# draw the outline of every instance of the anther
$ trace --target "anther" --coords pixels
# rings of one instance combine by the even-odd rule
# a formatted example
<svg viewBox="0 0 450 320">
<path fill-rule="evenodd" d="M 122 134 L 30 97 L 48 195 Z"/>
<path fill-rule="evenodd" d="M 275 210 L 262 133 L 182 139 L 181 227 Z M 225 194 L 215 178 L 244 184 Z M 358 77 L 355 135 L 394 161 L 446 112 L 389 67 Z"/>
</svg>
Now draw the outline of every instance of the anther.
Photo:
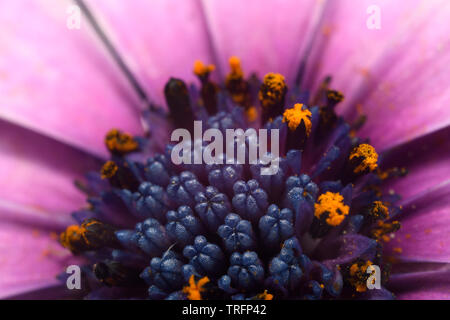
<svg viewBox="0 0 450 320">
<path fill-rule="evenodd" d="M 120 247 L 114 233 L 114 228 L 96 219 L 86 219 L 80 226 L 74 225 L 67 227 L 65 231 L 60 234 L 60 243 L 66 248 L 73 252 L 71 253 L 77 254 L 85 251 L 94 250 L 104 247 L 109 247 L 113 248 Z"/>
<path fill-rule="evenodd" d="M 211 64 L 209 65 L 205 65 L 199 60 L 195 60 L 193 72 L 197 75 L 201 82 L 202 86 L 200 91 L 203 103 L 209 115 L 213 115 L 217 113 L 217 93 L 220 91 L 217 85 L 209 80 L 209 76 L 211 72 L 215 70 L 215 66 Z"/>
<path fill-rule="evenodd" d="M 138 150 L 139 146 L 138 142 L 133 138 L 133 136 L 127 133 L 124 133 L 117 129 L 111 129 L 107 134 L 105 138 L 105 142 L 106 146 L 111 153 L 115 155 L 124 155 Z"/>
<path fill-rule="evenodd" d="M 338 193 L 328 192 L 320 195 L 317 201 L 314 206 L 314 217 L 313 222 L 310 229 L 310 232 L 313 238 L 318 238 L 323 236 L 334 227 L 338 226 L 343 222 L 345 218 L 349 213 L 349 206 L 345 205 L 343 201 L 344 199 L 342 195 Z"/>
<path fill-rule="evenodd" d="M 210 281 L 208 277 L 204 277 L 199 280 L 196 282 L 193 274 L 192 274 L 189 280 L 189 285 L 182 288 L 183 293 L 187 294 L 187 298 L 190 300 L 202 300 L 202 297 L 201 293 L 205 291 L 204 285 L 208 283 Z"/>
<path fill-rule="evenodd" d="M 325 221 L 328 225 L 332 226 L 336 226 L 340 225 L 345 218 L 349 212 L 349 207 L 343 203 L 344 199 L 342 195 L 338 193 L 327 192 L 320 195 L 318 199 L 317 203 L 315 203 L 315 210 L 314 214 L 316 218 L 321 219 L 324 214 L 326 216 Z"/>
<path fill-rule="evenodd" d="M 367 268 L 373 264 L 370 260 L 366 261 L 361 261 L 354 262 L 347 270 L 347 281 L 354 287 L 357 292 L 365 292 L 367 289 L 367 279 L 372 275 L 367 272 Z"/>
<path fill-rule="evenodd" d="M 389 223 L 381 220 L 378 220 L 376 226 L 372 229 L 371 234 L 372 238 L 377 239 L 383 239 L 388 241 L 389 239 L 390 238 L 386 238 L 388 234 L 392 233 L 400 229 L 401 226 L 399 221 L 393 221 Z"/>
<path fill-rule="evenodd" d="M 283 122 L 287 122 L 288 126 L 291 131 L 295 131 L 301 123 L 303 129 L 307 136 L 309 136 L 312 127 L 311 118 L 311 113 L 307 107 L 300 103 L 296 103 L 293 108 L 285 110 L 283 114 Z"/>
<path fill-rule="evenodd" d="M 267 292 L 269 291 L 265 290 L 264 291 L 264 292 L 257 294 L 256 299 L 261 300 L 273 300 L 273 295 Z"/>
<path fill-rule="evenodd" d="M 170 78 L 165 86 L 164 91 L 166 102 L 169 108 L 171 118 L 177 128 L 185 128 L 191 130 L 193 126 L 194 116 L 191 107 L 190 98 L 187 86 L 181 79 Z"/>
<path fill-rule="evenodd" d="M 101 171 L 101 179 L 107 179 L 112 187 L 134 191 L 140 186 L 140 182 L 131 169 L 130 165 L 126 160 L 121 163 L 109 160 L 102 166 Z"/>
<path fill-rule="evenodd" d="M 349 158 L 351 166 L 353 170 L 353 173 L 358 174 L 362 174 L 374 171 L 377 167 L 378 155 L 374 147 L 369 144 L 360 144 L 351 151 Z"/>
<path fill-rule="evenodd" d="M 109 287 L 126 287 L 135 286 L 143 283 L 139 276 L 141 270 L 128 267 L 116 261 L 108 260 L 96 263 L 93 267 L 93 271 L 96 277 L 100 282 Z"/>
<path fill-rule="evenodd" d="M 286 93 L 288 89 L 283 75 L 276 73 L 268 73 L 264 78 L 264 79 L 259 92 L 259 99 L 263 110 L 262 119 L 263 124 L 279 115 L 281 115 L 283 111 Z"/>
<path fill-rule="evenodd" d="M 108 161 L 102 166 L 101 173 L 101 178 L 104 179 L 108 179 L 113 178 L 116 174 L 118 170 L 118 167 L 114 161 Z"/>
<path fill-rule="evenodd" d="M 338 103 L 344 100 L 344 96 L 341 92 L 334 90 L 327 90 L 326 94 L 327 96 L 328 105 L 329 107 L 333 107 Z"/>
<path fill-rule="evenodd" d="M 380 201 L 374 201 L 370 209 L 370 216 L 371 216 L 373 220 L 384 220 L 388 218 L 389 216 L 389 209 Z"/>
<path fill-rule="evenodd" d="M 227 75 L 225 83 L 226 88 L 230 94 L 233 101 L 237 104 L 246 108 L 246 109 L 250 107 L 251 103 L 251 98 L 250 93 L 249 86 L 248 82 L 244 79 L 244 75 L 241 66 L 240 59 L 234 56 L 229 59 L 230 73 Z"/>
</svg>

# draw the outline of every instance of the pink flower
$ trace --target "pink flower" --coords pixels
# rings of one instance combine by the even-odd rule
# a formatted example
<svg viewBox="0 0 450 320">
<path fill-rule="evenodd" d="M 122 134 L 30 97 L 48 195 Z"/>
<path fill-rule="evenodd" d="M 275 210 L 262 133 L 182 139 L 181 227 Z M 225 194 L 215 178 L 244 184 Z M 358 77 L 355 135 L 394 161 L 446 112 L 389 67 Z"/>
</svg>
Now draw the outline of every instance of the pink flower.
<svg viewBox="0 0 450 320">
<path fill-rule="evenodd" d="M 86 16 L 81 17 L 81 29 L 69 29 L 66 25 L 70 1 L 19 0 L 0 3 L 0 174 L 2 184 L 0 200 L 0 297 L 37 297 L 68 295 L 65 284 L 56 278 L 70 264 L 84 263 L 58 243 L 59 233 L 73 222 L 71 213 L 87 206 L 86 198 L 73 181 L 85 181 L 85 172 L 97 171 L 109 156 L 104 144 L 105 133 L 116 127 L 137 136 L 145 136 L 149 105 L 165 106 L 164 87 L 170 76 L 196 83 L 191 64 L 197 60 L 215 64 L 216 69 L 211 75 L 214 81 L 222 82 L 228 71 L 228 57 L 239 56 L 245 73 L 255 72 L 261 77 L 270 71 L 283 74 L 290 88 L 300 87 L 314 95 L 327 75 L 332 75 L 332 87 L 344 93 L 345 99 L 335 110 L 351 124 L 366 115 L 366 122 L 356 135 L 369 138 L 379 155 L 384 168 L 407 167 L 408 176 L 386 182 L 382 191 L 401 195 L 401 228 L 385 246 L 385 257 L 389 257 L 394 266 L 387 288 L 403 299 L 449 299 L 450 285 L 449 212 L 450 172 L 448 164 L 450 159 L 450 89 L 450 34 L 447 20 L 450 16 L 450 3 L 438 0 L 368 1 L 337 0 L 333 1 L 239 0 L 209 1 L 144 0 L 122 1 L 102 0 L 86 1 L 96 20 L 138 84 L 132 82 L 93 29 Z M 371 5 L 379 6 L 381 14 L 381 29 L 368 30 L 366 9 Z M 167 143 L 168 131 L 160 130 L 157 136 L 150 139 L 151 149 Z"/>
</svg>

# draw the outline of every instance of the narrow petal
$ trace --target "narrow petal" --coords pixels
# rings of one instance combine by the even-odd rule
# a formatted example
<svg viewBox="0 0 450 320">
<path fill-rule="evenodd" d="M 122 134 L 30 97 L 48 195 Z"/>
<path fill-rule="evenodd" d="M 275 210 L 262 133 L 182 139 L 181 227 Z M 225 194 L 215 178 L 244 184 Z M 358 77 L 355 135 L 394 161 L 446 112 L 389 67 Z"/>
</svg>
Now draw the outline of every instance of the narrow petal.
<svg viewBox="0 0 450 320">
<path fill-rule="evenodd" d="M 269 72 L 277 72 L 283 74 L 289 82 L 294 80 L 297 65 L 301 54 L 306 48 L 308 36 L 312 31 L 318 15 L 324 2 L 307 0 L 302 1 L 268 0 L 230 0 L 228 1 L 204 1 L 206 13 L 214 41 L 217 46 L 218 57 L 222 70 L 228 72 L 228 60 L 230 56 L 237 56 L 241 58 L 244 71 L 249 73 L 257 72 L 260 77 Z"/>
<path fill-rule="evenodd" d="M 35 223 L 45 223 L 52 226 L 67 224 L 70 220 L 70 213 L 85 203 L 85 196 L 74 185 L 75 178 L 81 180 L 84 174 L 90 170 L 95 170 L 101 166 L 97 161 L 89 155 L 61 143 L 28 130 L 0 120 L 0 186 L 0 221 L 7 218 Z"/>
<path fill-rule="evenodd" d="M 420 272 L 415 272 L 392 275 L 389 282 L 389 289 L 395 292 L 398 299 L 409 300 L 421 300 L 425 299 L 430 300 L 450 300 L 450 263 L 437 270 Z"/>
<path fill-rule="evenodd" d="M 204 19 L 199 0 L 155 0 L 151 1 L 143 0 L 124 1 L 118 0 L 90 0 L 85 1 L 99 21 L 101 25 L 111 37 L 116 47 L 123 55 L 128 64 L 149 94 L 152 100 L 161 105 L 164 101 L 163 92 L 164 86 L 170 77 L 177 77 L 189 82 L 196 80 L 192 70 L 194 61 L 198 59 L 202 60 L 206 63 L 214 63 L 205 26 Z"/>
<path fill-rule="evenodd" d="M 2 1 L 0 5 L 0 49 L 2 53 L 0 59 L 0 118 L 6 119 L 97 155 L 104 156 L 108 153 L 103 144 L 104 135 L 113 126 L 135 134 L 140 132 L 139 112 L 137 112 L 135 95 L 98 40 L 93 34 L 86 21 L 81 17 L 81 29 L 69 29 L 66 24 L 70 16 L 69 9 L 73 2 L 69 1 L 40 0 L 31 2 L 24 0 Z"/>
<path fill-rule="evenodd" d="M 41 230 L 33 229 L 33 227 L 22 224 L 17 224 L 0 221 L 0 275 L 0 298 L 8 297 L 22 293 L 58 284 L 57 275 L 64 271 L 66 267 L 77 262 L 70 253 L 59 245 L 56 240 L 56 234 Z"/>
<path fill-rule="evenodd" d="M 344 92 L 346 98 L 339 111 L 352 118 L 361 113 L 367 115 L 367 122 L 359 135 L 369 137 L 373 145 L 380 150 L 390 147 L 446 126 L 450 121 L 447 105 L 450 101 L 449 78 L 450 40 L 447 23 L 450 12 L 450 3 L 441 0 L 427 1 L 414 0 L 410 1 L 363 0 L 357 2 L 350 0 L 329 1 L 329 6 L 322 25 L 322 34 L 318 36 L 309 62 L 304 84 L 309 88 L 316 88 L 327 74 L 333 77 L 332 86 Z M 375 11 L 365 11 L 374 5 L 380 9 L 380 29 L 369 29 L 366 24 Z"/>
</svg>

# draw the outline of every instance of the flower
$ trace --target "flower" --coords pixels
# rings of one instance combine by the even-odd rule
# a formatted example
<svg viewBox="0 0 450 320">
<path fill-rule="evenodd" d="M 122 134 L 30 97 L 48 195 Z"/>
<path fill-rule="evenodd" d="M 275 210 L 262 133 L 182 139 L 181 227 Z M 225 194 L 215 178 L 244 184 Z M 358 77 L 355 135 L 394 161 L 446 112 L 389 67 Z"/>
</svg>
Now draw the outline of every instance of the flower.
<svg viewBox="0 0 450 320">
<path fill-rule="evenodd" d="M 0 235 L 0 296 L 5 297 L 59 297 L 71 295 L 60 276 L 70 264 L 83 264 L 83 294 L 90 298 L 152 297 L 157 299 L 218 298 L 250 299 L 386 298 L 449 298 L 448 201 L 449 120 L 448 61 L 449 33 L 445 25 L 450 9 L 445 1 L 420 2 L 348 1 L 160 1 L 148 2 L 136 0 L 131 3 L 103 1 L 76 2 L 84 11 L 93 12 L 95 34 L 84 17 L 80 31 L 65 29 L 67 2 L 3 2 L 0 9 L 2 58 L 0 62 L 2 171 Z M 258 174 L 261 165 L 174 165 L 166 148 L 172 128 L 190 127 L 195 118 L 203 120 L 205 126 L 223 129 L 244 126 L 280 129 L 283 146 L 279 172 L 267 178 Z M 366 9 L 371 3 L 380 6 L 383 18 L 381 30 L 366 29 Z M 371 265 L 379 265 L 383 272 L 381 290 L 365 288 Z M 104 42 L 113 43 L 114 49 L 105 49 Z M 393 266 L 388 278 L 388 264 Z"/>
</svg>

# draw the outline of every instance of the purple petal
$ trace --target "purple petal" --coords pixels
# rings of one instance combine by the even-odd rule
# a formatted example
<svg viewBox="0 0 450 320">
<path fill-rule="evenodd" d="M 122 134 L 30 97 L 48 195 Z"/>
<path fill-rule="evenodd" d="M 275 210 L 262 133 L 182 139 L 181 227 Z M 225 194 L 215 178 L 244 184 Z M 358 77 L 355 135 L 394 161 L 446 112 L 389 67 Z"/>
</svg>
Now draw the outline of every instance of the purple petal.
<svg viewBox="0 0 450 320">
<path fill-rule="evenodd" d="M 420 300 L 424 299 L 431 300 L 450 300 L 450 264 L 446 264 L 437 270 L 420 272 L 415 272 L 399 274 L 395 274 L 390 277 L 389 285 L 389 289 L 396 293 L 396 297 L 399 299 L 410 300 Z"/>
<path fill-rule="evenodd" d="M 384 149 L 446 126 L 450 121 L 448 105 L 450 101 L 448 62 L 450 56 L 448 30 L 446 26 L 450 12 L 450 4 L 445 1 L 405 1 L 365 0 L 359 1 L 342 0 L 331 1 L 323 22 L 321 35 L 317 37 L 305 78 L 305 84 L 312 83 L 311 87 L 317 88 L 326 75 L 333 75 L 332 86 L 344 92 L 346 98 L 339 110 L 348 116 L 356 116 L 358 112 L 367 115 L 368 120 L 359 135 L 369 137 L 376 148 Z M 377 5 L 381 11 L 381 29 L 367 29 L 366 22 L 371 15 L 365 12 L 371 5 Z"/>
<path fill-rule="evenodd" d="M 0 297 L 7 297 L 51 286 L 58 284 L 57 275 L 65 271 L 66 267 L 78 262 L 70 253 L 57 243 L 55 238 L 55 234 L 20 224 L 8 223 L 1 220 L 0 225 Z"/>
<path fill-rule="evenodd" d="M 404 206 L 403 212 L 400 216 L 401 228 L 395 234 L 395 238 L 388 242 L 386 246 L 386 254 L 394 257 L 395 260 L 408 261 L 450 262 L 450 249 L 448 245 L 448 240 L 450 236 L 450 179 L 447 182 L 416 197 L 411 198 Z"/>
<path fill-rule="evenodd" d="M 0 31 L 2 57 L 0 64 L 0 117 L 9 121 L 34 130 L 97 155 L 105 156 L 107 153 L 103 141 L 106 132 L 114 126 L 133 134 L 140 133 L 140 125 L 135 96 L 117 68 L 113 63 L 98 40 L 94 38 L 86 20 L 81 20 L 81 30 L 67 28 L 66 23 L 69 15 L 66 11 L 73 3 L 69 1 L 46 1 L 41 0 L 30 3 L 26 1 L 0 2 L 0 23 L 2 27 Z"/>
<path fill-rule="evenodd" d="M 126 1 L 94 0 L 87 2 L 100 22 L 102 26 L 108 33 L 119 51 L 124 54 L 125 59 L 153 100 L 161 105 L 164 101 L 163 92 L 164 86 L 170 77 L 180 78 L 188 82 L 194 81 L 193 66 L 195 60 L 199 59 L 206 63 L 214 63 L 213 59 L 210 53 L 202 11 L 198 0 L 157 0 L 153 1 L 141 0 Z"/>
<path fill-rule="evenodd" d="M 447 138 L 450 136 L 450 125 L 448 127 L 439 131 L 411 141 L 382 154 L 382 159 L 383 167 L 387 168 L 395 166 L 404 167 L 409 171 L 406 176 L 386 181 L 384 185 L 386 191 L 393 190 L 406 200 L 436 186 L 441 184 L 450 178 L 450 171 L 449 167 L 450 159 L 450 139 Z"/>
<path fill-rule="evenodd" d="M 260 77 L 269 72 L 279 72 L 286 76 L 288 82 L 293 81 L 297 69 L 292 66 L 297 64 L 301 53 L 305 50 L 308 37 L 315 25 L 316 20 L 324 2 L 307 0 L 301 1 L 291 1 L 279 0 L 275 1 L 259 0 L 229 0 L 227 1 L 204 1 L 207 16 L 213 38 L 216 45 L 221 69 L 225 72 L 229 71 L 228 60 L 233 55 L 241 58 L 243 68 L 245 73 L 257 72 Z"/>
<path fill-rule="evenodd" d="M 43 223 L 49 226 L 63 226 L 70 223 L 70 213 L 78 209 L 85 201 L 85 197 L 74 185 L 75 179 L 81 179 L 86 172 L 94 168 L 99 168 L 98 162 L 88 155 L 53 140 L 0 120 L 0 186 L 0 221 L 7 218 L 30 223 Z"/>
</svg>

